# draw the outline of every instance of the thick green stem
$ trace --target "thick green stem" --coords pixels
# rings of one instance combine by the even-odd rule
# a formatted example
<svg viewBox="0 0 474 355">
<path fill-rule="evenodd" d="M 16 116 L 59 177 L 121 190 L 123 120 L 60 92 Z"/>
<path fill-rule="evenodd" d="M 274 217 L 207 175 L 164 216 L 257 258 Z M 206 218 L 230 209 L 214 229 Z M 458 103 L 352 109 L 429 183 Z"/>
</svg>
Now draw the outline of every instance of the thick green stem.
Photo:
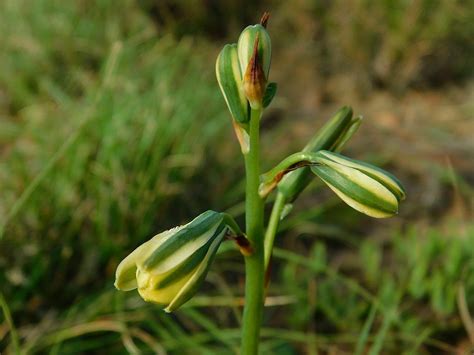
<svg viewBox="0 0 474 355">
<path fill-rule="evenodd" d="M 259 124 L 261 114 L 261 110 L 252 110 L 250 122 L 250 147 L 249 152 L 245 156 L 246 180 L 246 234 L 253 247 L 253 253 L 245 258 L 246 283 L 245 286 L 245 305 L 243 319 L 242 346 L 242 355 L 254 355 L 258 354 L 259 336 L 263 312 L 264 292 L 264 272 L 263 227 L 263 202 L 258 193 L 260 169 Z"/>
<path fill-rule="evenodd" d="M 265 270 L 267 270 L 271 258 L 273 247 L 274 241 L 280 220 L 282 212 L 286 202 L 285 196 L 281 193 L 278 193 L 272 209 L 268 226 L 265 234 L 264 245 L 264 256 Z"/>
</svg>

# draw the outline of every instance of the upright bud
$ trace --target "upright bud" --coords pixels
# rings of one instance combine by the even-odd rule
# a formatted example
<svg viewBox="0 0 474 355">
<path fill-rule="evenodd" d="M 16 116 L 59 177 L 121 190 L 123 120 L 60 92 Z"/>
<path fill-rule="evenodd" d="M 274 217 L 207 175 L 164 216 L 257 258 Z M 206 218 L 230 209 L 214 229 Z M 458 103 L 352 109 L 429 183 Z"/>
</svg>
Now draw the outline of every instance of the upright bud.
<svg viewBox="0 0 474 355">
<path fill-rule="evenodd" d="M 253 54 L 248 64 L 244 75 L 243 82 L 243 86 L 245 95 L 252 109 L 261 109 L 263 104 L 263 98 L 265 93 L 266 85 L 266 79 L 259 59 L 258 48 L 259 39 L 258 34 L 255 40 Z"/>
<path fill-rule="evenodd" d="M 328 150 L 332 149 L 334 146 L 345 133 L 350 126 L 351 128 L 352 109 L 349 107 L 343 107 L 323 126 L 304 148 L 302 152 L 315 152 L 323 149 Z M 278 189 L 285 197 L 287 202 L 293 202 L 312 180 L 313 180 L 314 176 L 308 167 L 304 167 L 289 173 L 285 175 L 278 185 Z"/>
<path fill-rule="evenodd" d="M 242 82 L 242 73 L 239 65 L 239 61 L 237 53 L 237 44 L 226 44 L 218 56 L 216 63 L 216 76 L 222 93 L 233 118 L 236 121 L 240 124 L 244 124 L 249 121 L 248 109 L 248 105 Z"/>
<path fill-rule="evenodd" d="M 268 14 L 264 14 L 261 24 L 252 25 L 245 28 L 240 35 L 237 46 L 238 46 L 238 55 L 242 73 L 246 72 L 251 59 L 254 55 L 254 46 L 256 38 L 259 38 L 257 50 L 260 64 L 265 75 L 265 79 L 268 80 L 271 61 L 271 39 L 265 27 L 268 20 Z"/>
<path fill-rule="evenodd" d="M 207 211 L 185 225 L 171 229 L 157 235 L 137 248 L 121 262 L 117 268 L 115 286 L 119 290 L 128 291 L 138 288 L 138 292 L 143 299 L 163 306 L 167 312 L 173 311 L 187 301 L 196 293 L 198 288 L 203 282 L 220 244 L 228 228 L 223 214 L 212 211 Z"/>
<path fill-rule="evenodd" d="M 391 174 L 375 166 L 359 161 L 348 158 L 338 154 L 327 151 L 320 151 L 318 154 L 318 164 L 311 167 L 311 170 L 319 177 L 345 202 L 350 206 L 360 212 L 372 217 L 379 218 L 389 217 L 398 213 L 398 207 L 399 201 L 405 198 L 405 192 L 400 182 Z"/>
</svg>

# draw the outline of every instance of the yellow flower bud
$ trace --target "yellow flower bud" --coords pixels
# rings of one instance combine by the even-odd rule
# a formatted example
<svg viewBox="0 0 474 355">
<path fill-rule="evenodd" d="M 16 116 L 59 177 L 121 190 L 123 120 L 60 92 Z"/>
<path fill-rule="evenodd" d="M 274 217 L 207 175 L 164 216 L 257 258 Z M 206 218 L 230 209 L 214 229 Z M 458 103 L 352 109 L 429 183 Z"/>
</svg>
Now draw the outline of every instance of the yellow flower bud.
<svg viewBox="0 0 474 355">
<path fill-rule="evenodd" d="M 186 225 L 174 228 L 159 234 L 140 246 L 122 261 L 117 268 L 115 286 L 119 290 L 128 291 L 138 288 L 139 295 L 146 301 L 155 303 L 164 307 L 166 312 L 170 312 L 176 309 L 192 297 L 204 280 L 218 248 L 228 229 L 224 215 L 213 211 L 207 211 Z"/>
</svg>

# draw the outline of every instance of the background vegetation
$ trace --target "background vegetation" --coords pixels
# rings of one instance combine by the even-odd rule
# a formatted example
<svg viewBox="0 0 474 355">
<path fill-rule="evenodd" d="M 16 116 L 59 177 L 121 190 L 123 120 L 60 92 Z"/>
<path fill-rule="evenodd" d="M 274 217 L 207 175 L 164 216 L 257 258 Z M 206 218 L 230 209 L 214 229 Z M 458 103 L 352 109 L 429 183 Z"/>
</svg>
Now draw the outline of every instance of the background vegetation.
<svg viewBox="0 0 474 355">
<path fill-rule="evenodd" d="M 113 289 L 114 267 L 129 251 L 155 233 L 188 220 L 205 209 L 225 210 L 242 218 L 242 162 L 214 76 L 214 60 L 223 43 L 236 37 L 245 24 L 256 22 L 264 8 L 273 12 L 269 27 L 275 49 L 271 80 L 279 82 L 279 93 L 263 123 L 267 169 L 286 153 L 297 150 L 336 109 L 346 103 L 365 116 L 365 123 L 345 153 L 388 167 L 399 175 L 409 191 L 399 217 L 376 222 L 351 210 L 316 184 L 297 203 L 278 236 L 263 332 L 262 352 L 274 354 L 440 354 L 471 353 L 474 342 L 474 234 L 474 142 L 471 135 L 474 130 L 474 4 L 472 0 L 368 0 L 224 1 L 83 0 L 74 2 L 54 0 L 2 0 L 0 6 L 0 353 L 113 353 L 236 353 L 239 344 L 244 266 L 232 245 L 222 248 L 203 291 L 186 307 L 171 316 L 140 300 L 137 295 L 117 292 Z"/>
</svg>

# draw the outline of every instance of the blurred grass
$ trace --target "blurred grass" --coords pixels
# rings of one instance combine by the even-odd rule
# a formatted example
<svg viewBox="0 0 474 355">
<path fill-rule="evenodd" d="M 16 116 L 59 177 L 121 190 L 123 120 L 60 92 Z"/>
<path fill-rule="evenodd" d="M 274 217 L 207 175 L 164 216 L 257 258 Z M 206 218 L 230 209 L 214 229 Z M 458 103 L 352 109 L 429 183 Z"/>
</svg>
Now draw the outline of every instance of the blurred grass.
<svg viewBox="0 0 474 355">
<path fill-rule="evenodd" d="M 238 352 L 243 272 L 241 260 L 231 245 L 223 248 L 203 291 L 177 314 L 168 315 L 132 295 L 113 290 L 113 272 L 120 259 L 142 241 L 209 208 L 241 214 L 242 166 L 213 73 L 217 45 L 200 36 L 233 36 L 256 8 L 267 5 L 275 12 L 271 23 L 277 55 L 273 72 L 282 90 L 264 121 L 268 167 L 290 149 L 298 149 L 322 119 L 314 123 L 314 97 L 322 97 L 316 116 L 326 118 L 337 105 L 352 104 L 376 117 L 363 127 L 351 149 L 383 165 L 390 165 L 402 175 L 410 196 L 400 218 L 377 224 L 349 210 L 316 184 L 284 222 L 275 257 L 261 350 L 270 354 L 325 353 L 415 354 L 469 352 L 474 338 L 471 313 L 474 308 L 474 250 L 472 145 L 468 128 L 472 126 L 472 64 L 473 7 L 462 1 L 372 1 L 336 2 L 299 0 L 294 3 L 258 2 L 233 13 L 237 3 L 120 1 L 3 0 L 0 4 L 0 225 L 4 231 L 0 243 L 0 352 L 15 353 L 17 343 L 23 353 L 140 353 L 234 353 Z M 442 85 L 463 84 L 454 93 L 448 88 L 440 94 L 412 95 L 406 89 Z M 298 109 L 286 114 L 290 102 Z M 310 119 L 296 120 L 294 112 Z M 358 95 L 349 93 L 348 81 Z"/>
<path fill-rule="evenodd" d="M 312 38 L 313 43 L 308 43 L 315 55 L 314 63 L 318 68 L 323 89 L 333 79 L 345 80 L 343 84 L 356 87 L 360 94 L 369 95 L 374 89 L 387 88 L 398 94 L 402 93 L 409 87 L 423 88 L 441 86 L 451 82 L 459 82 L 473 77 L 474 71 L 471 63 L 474 56 L 474 2 L 470 0 L 413 0 L 409 1 L 387 0 L 322 1 L 318 0 L 300 0 L 297 8 L 291 1 L 283 5 L 282 25 L 293 35 L 289 38 L 300 37 Z"/>
<path fill-rule="evenodd" d="M 167 227 L 182 221 L 180 214 L 195 213 L 198 201 L 190 201 L 170 214 L 162 212 L 188 199 L 186 183 L 203 164 L 209 144 L 228 120 L 222 109 L 222 102 L 215 88 L 212 67 L 202 65 L 208 58 L 195 51 L 196 44 L 191 40 L 176 41 L 166 36 L 158 36 L 152 25 L 132 2 L 124 2 L 120 8 L 112 1 L 94 7 L 92 2 L 78 3 L 74 6 L 60 2 L 40 1 L 30 7 L 15 1 L 2 2 L 2 18 L 17 21 L 14 25 L 3 22 L 2 41 L 5 54 L 1 82 L 6 118 L 1 122 L 10 132 L 2 137 L 2 155 L 0 184 L 2 188 L 1 223 L 6 229 L 1 243 L 3 272 L 0 282 L 7 287 L 3 290 L 14 311 L 20 307 L 37 315 L 54 305 L 59 306 L 84 296 L 97 280 L 111 277 L 117 258 L 149 236 L 156 226 Z M 60 292 L 64 299 L 53 299 Z"/>
</svg>

